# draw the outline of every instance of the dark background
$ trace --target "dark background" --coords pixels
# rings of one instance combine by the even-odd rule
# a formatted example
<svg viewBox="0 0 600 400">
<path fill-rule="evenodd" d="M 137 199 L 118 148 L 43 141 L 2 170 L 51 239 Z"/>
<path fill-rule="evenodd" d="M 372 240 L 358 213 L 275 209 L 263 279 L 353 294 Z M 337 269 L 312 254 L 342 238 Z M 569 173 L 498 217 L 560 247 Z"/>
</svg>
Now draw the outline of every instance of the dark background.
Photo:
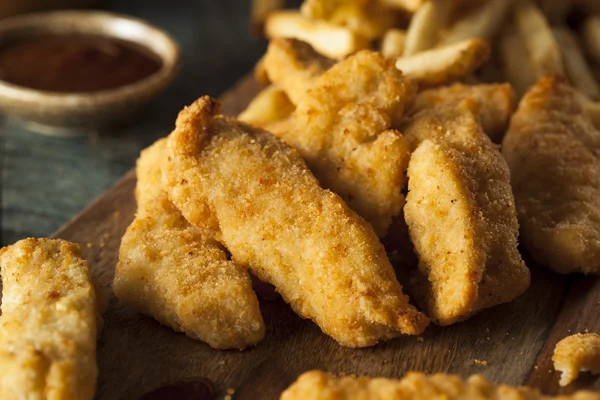
<svg viewBox="0 0 600 400">
<path fill-rule="evenodd" d="M 140 150 L 159 137 L 166 136 L 172 129 L 178 110 L 203 94 L 218 96 L 251 70 L 265 48 L 266 42 L 250 37 L 248 27 L 250 0 L 114 0 L 106 9 L 143 18 L 171 33 L 182 47 L 183 68 L 177 79 L 139 118 L 126 128 L 94 136 L 74 138 L 48 137 L 30 132 L 0 117 L 0 174 L 1 178 L 0 245 L 6 245 L 28 236 L 48 236 L 104 191 L 133 166 Z"/>
</svg>

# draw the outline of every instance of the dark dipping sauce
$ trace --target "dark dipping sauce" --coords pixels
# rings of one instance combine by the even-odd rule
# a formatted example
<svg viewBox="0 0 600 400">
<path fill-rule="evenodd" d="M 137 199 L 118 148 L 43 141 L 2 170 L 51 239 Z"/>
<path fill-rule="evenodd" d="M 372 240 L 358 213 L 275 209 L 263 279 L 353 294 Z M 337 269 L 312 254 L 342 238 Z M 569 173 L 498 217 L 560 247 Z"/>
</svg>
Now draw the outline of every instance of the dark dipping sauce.
<svg viewBox="0 0 600 400">
<path fill-rule="evenodd" d="M 10 43 L 0 48 L 0 79 L 12 84 L 43 91 L 62 92 L 93 92 L 116 88 L 139 81 L 157 72 L 162 66 L 161 60 L 149 50 L 136 44 L 123 40 L 102 36 L 73 34 L 63 35 L 38 36 Z"/>
</svg>

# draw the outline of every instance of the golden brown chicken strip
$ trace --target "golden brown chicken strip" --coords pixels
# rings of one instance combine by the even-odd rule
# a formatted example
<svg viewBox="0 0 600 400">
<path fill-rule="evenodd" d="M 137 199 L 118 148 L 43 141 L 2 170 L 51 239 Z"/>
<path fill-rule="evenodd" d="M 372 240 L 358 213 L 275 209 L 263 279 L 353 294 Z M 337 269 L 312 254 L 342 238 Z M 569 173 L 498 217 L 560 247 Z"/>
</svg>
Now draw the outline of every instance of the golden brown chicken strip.
<svg viewBox="0 0 600 400">
<path fill-rule="evenodd" d="M 320 371 L 309 371 L 300 376 L 297 381 L 282 394 L 281 400 L 361 400 L 365 399 L 376 400 L 547 400 L 600 400 L 600 394 L 587 391 L 581 391 L 571 395 L 553 397 L 543 395 L 535 389 L 524 387 L 512 387 L 504 385 L 497 385 L 488 381 L 480 375 L 474 375 L 465 380 L 455 375 L 441 374 L 427 375 L 415 372 L 409 372 L 400 380 L 381 378 L 355 377 L 348 376 L 339 378 Z"/>
<path fill-rule="evenodd" d="M 426 90 L 419 92 L 413 112 L 417 112 L 430 107 L 434 107 L 441 104 L 451 104 L 458 105 L 465 99 L 469 98 L 479 103 L 475 113 L 484 131 L 494 142 L 499 143 L 507 129 L 508 124 L 516 106 L 516 95 L 510 84 L 491 84 L 467 85 L 458 83 L 452 85 Z"/>
<path fill-rule="evenodd" d="M 2 277 L 2 314 L 0 318 L 0 399 L 5 400 L 36 399 L 63 400 L 90 400 L 94 398 L 97 377 L 96 354 L 98 306 L 87 262 L 81 256 L 81 250 L 78 245 L 62 240 L 28 238 L 0 250 L 0 269 Z"/>
<path fill-rule="evenodd" d="M 595 374 L 600 374 L 600 335 L 593 333 L 571 335 L 558 342 L 554 351 L 553 360 L 555 369 L 562 372 L 560 382 L 560 386 L 565 386 L 576 380 L 581 371 L 589 371 Z"/>
<path fill-rule="evenodd" d="M 316 79 L 335 64 L 335 61 L 328 58 L 317 52 L 310 44 L 296 39 L 281 38 L 277 38 L 270 41 L 267 51 L 263 59 L 263 66 L 270 80 L 274 82 L 285 91 L 293 104 L 298 104 L 300 100 L 314 83 Z"/>
<path fill-rule="evenodd" d="M 168 155 L 163 168 L 163 178 L 171 199 L 192 224 L 204 224 L 207 212 L 213 215 L 221 231 L 220 238 L 230 251 L 235 262 L 249 267 L 259 278 L 272 284 L 300 316 L 314 320 L 322 330 L 344 346 L 367 346 L 403 333 L 418 334 L 427 326 L 427 318 L 410 305 L 395 277 L 384 249 L 370 226 L 347 207 L 337 195 L 321 188 L 297 152 L 267 132 L 228 118 L 216 116 L 218 103 L 207 97 L 203 97 L 182 111 L 177 119 L 176 128 L 168 139 Z"/>
<path fill-rule="evenodd" d="M 485 134 L 475 116 L 480 104 L 468 97 L 460 103 L 453 102 L 424 109 L 413 116 L 405 126 L 404 133 L 415 150 L 412 154 L 408 169 L 409 191 L 404 211 L 411 238 L 419 258 L 419 268 L 410 285 L 411 292 L 433 320 L 443 326 L 462 320 L 483 309 L 513 300 L 528 288 L 530 280 L 529 272 L 517 250 L 518 225 L 514 199 L 509 182 L 509 170 L 498 149 Z"/>
<path fill-rule="evenodd" d="M 511 181 L 515 195 L 521 231 L 521 241 L 534 259 L 560 273 L 582 272 L 588 274 L 600 274 L 600 132 L 594 128 L 577 101 L 575 91 L 557 79 L 544 78 L 531 88 L 521 101 L 503 141 L 503 152 L 511 171 Z"/>
<path fill-rule="evenodd" d="M 380 236 L 384 235 L 393 217 L 399 214 L 404 201 L 401 191 L 405 184 L 404 172 L 409 158 L 408 148 L 402 135 L 390 127 L 399 123 L 406 109 L 412 106 L 416 89 L 414 84 L 395 69 L 393 61 L 385 59 L 381 54 L 369 51 L 362 51 L 338 63 L 322 75 L 301 99 L 295 111 L 283 127 L 269 126 L 273 133 L 283 139 L 291 146 L 297 149 L 321 184 L 341 196 L 354 211 L 371 223 Z"/>
<path fill-rule="evenodd" d="M 241 349 L 259 342 L 264 337 L 265 329 L 256 295 L 253 291 L 250 277 L 247 271 L 228 260 L 223 248 L 214 238 L 214 232 L 190 225 L 170 201 L 162 185 L 160 166 L 165 155 L 166 139 L 162 139 L 143 151 L 138 161 L 136 171 L 138 179 L 136 190 L 138 209 L 135 219 L 129 227 L 122 239 L 113 285 L 114 292 L 122 303 L 135 310 L 155 318 L 162 323 L 193 338 L 207 343 L 212 347 L 222 349 L 234 348 Z"/>
</svg>

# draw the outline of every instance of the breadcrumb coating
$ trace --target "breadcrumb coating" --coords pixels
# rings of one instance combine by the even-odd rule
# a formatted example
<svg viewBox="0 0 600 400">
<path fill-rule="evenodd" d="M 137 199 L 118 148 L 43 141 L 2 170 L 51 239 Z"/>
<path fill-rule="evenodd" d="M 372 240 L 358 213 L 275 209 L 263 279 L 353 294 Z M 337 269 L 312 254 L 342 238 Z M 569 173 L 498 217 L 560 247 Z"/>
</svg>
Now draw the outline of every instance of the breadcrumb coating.
<svg viewBox="0 0 600 400">
<path fill-rule="evenodd" d="M 453 101 L 424 109 L 413 116 L 404 129 L 406 138 L 416 150 L 412 154 L 408 169 L 409 191 L 404 212 L 412 241 L 419 258 L 419 269 L 411 281 L 410 291 L 432 320 L 443 326 L 463 320 L 482 309 L 510 301 L 524 292 L 530 284 L 530 274 L 517 249 L 518 225 L 513 194 L 509 182 L 509 170 L 498 149 L 485 134 L 474 116 L 480 105 L 469 97 L 457 104 Z"/>
<path fill-rule="evenodd" d="M 557 371 L 561 371 L 560 386 L 566 386 L 577 379 L 580 371 L 589 371 L 595 374 L 600 374 L 600 335 L 593 333 L 571 335 L 558 342 L 555 348 L 553 357 L 554 367 Z"/>
<path fill-rule="evenodd" d="M 391 127 L 398 124 L 407 109 L 411 107 L 416 93 L 416 86 L 395 69 L 393 62 L 384 58 L 381 54 L 369 51 L 361 51 L 336 64 L 321 76 L 301 99 L 290 119 L 278 128 L 270 125 L 272 132 L 298 151 L 322 186 L 333 191 L 342 197 L 352 209 L 369 222 L 380 236 L 384 236 L 394 216 L 399 214 L 404 203 L 403 189 L 405 184 L 404 174 L 409 158 L 409 152 L 403 136 Z"/>
<path fill-rule="evenodd" d="M 96 353 L 98 305 L 87 262 L 81 256 L 80 246 L 63 240 L 40 239 L 28 238 L 0 250 L 0 268 L 2 279 L 2 314 L 0 318 L 0 400 L 90 400 L 94 398 L 97 374 Z"/>
<path fill-rule="evenodd" d="M 524 387 L 512 387 L 504 385 L 497 385 L 488 381 L 480 375 L 474 375 L 465 380 L 455 375 L 441 374 L 427 375 L 415 372 L 409 372 L 400 380 L 380 378 L 357 377 L 347 376 L 338 378 L 320 371 L 309 371 L 300 376 L 297 381 L 282 394 L 281 400 L 411 400 L 584 400 L 600 400 L 600 394 L 587 391 L 576 392 L 572 395 L 558 396 L 544 396 L 535 389 Z"/>
<path fill-rule="evenodd" d="M 262 280 L 271 283 L 300 316 L 314 320 L 322 330 L 343 345 L 354 347 L 373 345 L 380 340 L 395 337 L 401 334 L 420 334 L 427 325 L 427 318 L 410 305 L 399 284 L 384 249 L 371 227 L 347 207 L 337 195 L 321 188 L 298 153 L 283 142 L 267 132 L 232 119 L 218 116 L 218 102 L 204 96 L 180 112 L 175 129 L 168 139 L 168 155 L 163 166 L 163 178 L 171 199 L 192 224 L 203 224 L 206 211 L 215 216 L 221 231 L 219 238 L 231 253 L 235 262 L 247 266 Z"/>
<path fill-rule="evenodd" d="M 600 268 L 600 132 L 594 128 L 577 101 L 574 89 L 557 79 L 548 77 L 542 79 L 526 93 L 511 121 L 509 129 L 503 143 L 503 154 L 511 170 L 511 181 L 515 195 L 521 231 L 521 240 L 533 259 L 560 273 L 581 272 L 587 274 L 599 274 Z"/>
<path fill-rule="evenodd" d="M 163 324 L 218 349 L 243 348 L 256 344 L 264 338 L 265 328 L 249 274 L 245 269 L 228 260 L 224 250 L 214 237 L 214 232 L 190 225 L 176 207 L 170 202 L 161 182 L 161 164 L 165 156 L 166 139 L 161 139 L 141 153 L 136 169 L 137 177 L 136 195 L 138 203 L 136 218 L 128 228 L 122 239 L 113 285 L 114 293 L 124 305 L 154 318 Z"/>
<path fill-rule="evenodd" d="M 426 108 L 433 107 L 442 104 L 453 104 L 457 106 L 465 99 L 469 98 L 476 102 L 475 114 L 484 131 L 490 138 L 493 142 L 500 143 L 507 129 L 510 119 L 516 107 L 516 95 L 514 90 L 510 84 L 490 84 L 468 85 L 457 83 L 455 84 L 421 91 L 418 94 L 413 112 L 418 112 Z"/>
</svg>

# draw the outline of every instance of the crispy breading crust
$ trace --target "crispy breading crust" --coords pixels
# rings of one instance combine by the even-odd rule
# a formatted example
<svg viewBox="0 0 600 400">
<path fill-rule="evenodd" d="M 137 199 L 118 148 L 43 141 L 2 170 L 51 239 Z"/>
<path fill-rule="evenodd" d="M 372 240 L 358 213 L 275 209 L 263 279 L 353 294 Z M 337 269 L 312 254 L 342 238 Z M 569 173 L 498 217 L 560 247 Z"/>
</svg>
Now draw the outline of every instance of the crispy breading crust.
<svg viewBox="0 0 600 400">
<path fill-rule="evenodd" d="M 416 90 L 415 85 L 394 68 L 393 62 L 384 58 L 381 54 L 369 51 L 362 51 L 338 63 L 322 75 L 302 98 L 292 116 L 281 130 L 269 125 L 274 134 L 282 138 L 299 152 L 321 184 L 341 196 L 353 210 L 369 222 L 380 236 L 384 236 L 394 216 L 399 214 L 405 198 L 401 192 L 405 184 L 404 172 L 408 163 L 409 153 L 405 140 L 399 132 L 390 128 L 403 118 L 405 110 L 412 106 Z"/>
<path fill-rule="evenodd" d="M 285 91 L 293 104 L 297 104 L 307 91 L 314 83 L 316 79 L 335 64 L 335 61 L 324 56 L 317 52 L 310 44 L 296 39 L 286 38 L 277 38 L 270 41 L 267 51 L 263 59 L 263 66 L 270 80 L 274 82 Z"/>
<path fill-rule="evenodd" d="M 562 372 L 560 382 L 560 386 L 566 386 L 577 379 L 580 371 L 589 371 L 595 374 L 600 374 L 600 335 L 593 333 L 588 333 L 584 334 L 577 334 L 566 337 L 557 343 L 554 351 L 553 360 L 555 369 Z"/>
<path fill-rule="evenodd" d="M 560 273 L 582 272 L 586 274 L 599 274 L 600 268 L 600 132 L 594 128 L 582 111 L 573 89 L 555 78 L 548 77 L 541 80 L 528 91 L 521 101 L 518 109 L 511 121 L 510 127 L 503 142 L 503 152 L 511 171 L 511 181 L 515 195 L 521 230 L 521 240 L 533 258 L 537 261 Z"/>
<path fill-rule="evenodd" d="M 168 156 L 163 167 L 163 178 L 171 199 L 192 224 L 203 224 L 203 215 L 196 210 L 208 210 L 216 217 L 221 230 L 220 240 L 226 245 L 235 261 L 250 268 L 260 279 L 272 283 L 299 315 L 312 319 L 328 334 L 344 346 L 368 346 L 403 333 L 418 334 L 426 327 L 428 319 L 409 304 L 395 276 L 384 249 L 370 226 L 348 208 L 338 196 L 321 188 L 297 152 L 267 132 L 228 118 L 217 116 L 217 102 L 207 97 L 203 97 L 179 113 L 175 129 L 168 139 Z"/>
<path fill-rule="evenodd" d="M 191 226 L 170 201 L 162 185 L 160 166 L 165 156 L 166 139 L 161 139 L 141 153 L 136 170 L 138 181 L 136 188 L 138 207 L 136 218 L 128 228 L 122 239 L 113 285 L 114 292 L 122 303 L 133 309 L 155 318 L 163 324 L 207 343 L 212 347 L 222 349 L 234 348 L 241 349 L 259 342 L 264 337 L 265 329 L 250 277 L 247 271 L 228 260 L 223 248 L 214 238 L 212 231 Z"/>
<path fill-rule="evenodd" d="M 442 104 L 453 104 L 458 106 L 464 99 L 469 98 L 479 103 L 475 113 L 485 133 L 496 143 L 501 142 L 502 138 L 508 127 L 509 122 L 516 106 L 516 95 L 513 88 L 510 84 L 492 84 L 466 85 L 458 83 L 451 85 L 422 91 L 418 93 L 416 103 L 413 112 L 417 112 L 427 108 L 436 106 Z"/>
<path fill-rule="evenodd" d="M 1 400 L 34 399 L 63 400 L 90 400 L 94 398 L 97 377 L 96 352 L 98 306 L 87 262 L 81 256 L 81 250 L 78 245 L 62 240 L 28 238 L 0 250 L 0 267 L 3 285 L 2 312 L 0 319 L 0 396 Z"/>
<path fill-rule="evenodd" d="M 483 132 L 473 113 L 479 106 L 471 99 L 467 98 L 461 103 L 426 108 L 412 117 L 404 129 L 407 139 L 416 149 L 412 155 L 408 168 L 409 188 L 404 214 L 419 261 L 419 271 L 411 282 L 410 289 L 417 300 L 427 311 L 428 316 L 441 325 L 447 325 L 465 319 L 482 309 L 513 300 L 528 288 L 530 280 L 529 272 L 517 250 L 518 225 L 513 195 L 510 187 L 508 168 L 498 149 Z"/>
<path fill-rule="evenodd" d="M 455 375 L 441 374 L 427 375 L 415 372 L 409 372 L 401 380 L 396 380 L 381 378 L 353 377 L 349 376 L 339 378 L 320 371 L 309 371 L 300 376 L 297 381 L 282 394 L 281 400 L 360 400 L 368 399 L 375 400 L 527 400 L 600 400 L 600 394 L 587 391 L 580 391 L 572 395 L 552 397 L 542 395 L 535 389 L 524 387 L 512 387 L 504 385 L 497 385 L 488 381 L 480 375 L 474 375 L 465 380 Z"/>
</svg>

